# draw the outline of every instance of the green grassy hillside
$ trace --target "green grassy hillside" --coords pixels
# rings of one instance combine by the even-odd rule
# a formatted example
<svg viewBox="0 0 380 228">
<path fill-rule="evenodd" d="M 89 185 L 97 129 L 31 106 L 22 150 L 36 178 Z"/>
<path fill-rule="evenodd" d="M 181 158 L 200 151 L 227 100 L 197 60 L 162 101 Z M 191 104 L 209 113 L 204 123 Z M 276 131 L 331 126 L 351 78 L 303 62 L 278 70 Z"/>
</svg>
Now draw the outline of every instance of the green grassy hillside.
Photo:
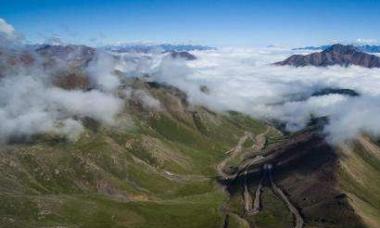
<svg viewBox="0 0 380 228">
<path fill-rule="evenodd" d="M 190 106 L 170 87 L 153 86 L 137 79 L 130 86 L 147 92 L 160 101 L 162 107 L 158 110 L 148 109 L 136 100 L 126 100 L 125 110 L 119 115 L 115 126 L 102 126 L 91 120 L 86 120 L 86 130 L 75 143 L 52 136 L 37 136 L 32 140 L 2 146 L 0 150 L 0 227 L 190 227 L 220 227 L 225 220 L 221 207 L 227 196 L 216 183 L 216 164 L 226 156 L 225 152 L 233 146 L 245 131 L 259 133 L 265 130 L 265 125 L 246 116 L 236 113 L 217 114 L 201 107 Z"/>
<path fill-rule="evenodd" d="M 159 101 L 159 107 L 147 107 L 144 102 L 134 97 L 125 98 L 125 107 L 112 126 L 100 124 L 90 119 L 84 119 L 85 130 L 77 141 L 71 142 L 53 135 L 37 135 L 30 139 L 0 146 L 0 227 L 174 227 L 222 227 L 224 223 L 230 227 L 292 227 L 293 219 L 284 202 L 265 184 L 262 194 L 262 209 L 258 214 L 252 215 L 245 212 L 241 182 L 237 181 L 231 195 L 227 194 L 217 182 L 217 165 L 232 154 L 225 153 L 236 146 L 243 136 L 251 133 L 241 144 L 238 154 L 226 163 L 228 167 L 235 168 L 243 161 L 260 152 L 254 150 L 260 143 L 264 149 L 274 145 L 280 147 L 291 139 L 292 135 L 284 136 L 274 128 L 237 112 L 216 113 L 200 106 L 189 105 L 184 93 L 173 87 L 132 79 L 125 83 L 130 90 L 143 91 Z M 363 223 L 370 227 L 379 227 L 380 201 L 380 150 L 376 142 L 364 136 L 351 144 L 343 145 L 336 149 L 324 143 L 313 145 L 298 143 L 290 152 L 305 152 L 301 157 L 274 171 L 274 179 L 300 211 L 305 221 L 305 227 L 363 227 Z M 254 195 L 260 176 L 248 177 L 248 190 Z"/>
<path fill-rule="evenodd" d="M 350 145 L 342 145 L 339 149 L 341 160 L 339 172 L 340 182 L 340 186 L 348 195 L 350 204 L 351 204 L 356 212 L 368 227 L 380 227 L 380 166 L 380 149 L 378 145 L 368 137 L 363 136 Z"/>
</svg>

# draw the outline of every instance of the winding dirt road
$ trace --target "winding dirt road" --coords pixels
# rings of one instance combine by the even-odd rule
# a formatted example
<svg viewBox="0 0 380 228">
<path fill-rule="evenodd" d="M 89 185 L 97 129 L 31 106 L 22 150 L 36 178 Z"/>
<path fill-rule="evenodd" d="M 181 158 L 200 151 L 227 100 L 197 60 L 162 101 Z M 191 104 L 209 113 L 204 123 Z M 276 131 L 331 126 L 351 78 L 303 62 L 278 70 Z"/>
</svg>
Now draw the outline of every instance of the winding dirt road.
<svg viewBox="0 0 380 228">
<path fill-rule="evenodd" d="M 266 136 L 269 132 L 271 129 L 271 127 L 267 127 L 267 128 L 264 133 L 258 134 L 255 138 L 255 145 L 253 147 L 255 151 L 255 152 L 260 151 L 265 147 L 266 141 Z"/>
<path fill-rule="evenodd" d="M 217 165 L 217 169 L 218 175 L 224 178 L 225 179 L 232 179 L 236 177 L 238 175 L 236 174 L 226 174 L 224 170 L 228 162 L 235 158 L 241 154 L 242 148 L 243 143 L 250 137 L 252 137 L 252 133 L 246 132 L 244 134 L 239 140 L 236 146 L 234 147 L 230 150 L 225 153 L 231 155 L 225 159 Z"/>
<path fill-rule="evenodd" d="M 276 194 L 285 202 L 290 212 L 292 213 L 295 220 L 295 228 L 303 228 L 304 221 L 298 209 L 291 203 L 289 199 L 283 191 L 277 186 L 273 180 L 272 175 L 272 164 L 264 164 L 264 170 L 263 175 L 256 190 L 254 202 L 253 201 L 249 191 L 246 177 L 245 178 L 243 198 L 244 200 L 244 207 L 248 215 L 254 215 L 260 212 L 261 206 L 261 195 L 263 184 L 262 184 L 265 178 L 269 178 L 272 190 Z M 243 174 L 246 176 L 248 175 L 247 171 Z M 252 207 L 253 204 L 253 209 Z"/>
<path fill-rule="evenodd" d="M 247 171 L 244 172 L 246 172 L 245 175 L 244 187 L 243 198 L 245 207 L 245 211 L 249 214 L 253 213 L 253 207 L 252 209 L 253 201 L 253 200 L 249 191 L 247 181 Z"/>
<path fill-rule="evenodd" d="M 219 176 L 225 179 L 232 179 L 236 178 L 237 174 L 232 174 L 232 175 L 225 173 L 224 168 L 225 170 L 227 163 L 238 156 L 243 156 L 242 151 L 242 146 L 245 142 L 249 138 L 253 139 L 253 134 L 249 132 L 244 132 L 244 134 L 239 140 L 236 146 L 226 152 L 229 156 L 217 165 L 217 171 Z M 253 200 L 249 191 L 247 183 L 247 180 L 245 180 L 244 192 L 243 195 L 245 207 L 246 211 L 250 214 L 254 213 L 254 208 L 252 208 Z M 254 138 L 255 144 L 251 146 L 253 150 L 255 152 L 262 150 L 264 148 L 266 141 L 265 135 L 269 132 L 270 129 L 269 126 L 265 132 L 258 135 Z M 229 225 L 229 219 L 231 215 L 233 216 L 234 214 L 227 213 L 224 220 L 224 228 L 227 228 Z M 248 222 L 244 219 L 236 215 L 241 220 L 244 227 L 250 227 Z M 257 203 L 260 205 L 260 202 Z"/>
<path fill-rule="evenodd" d="M 252 214 L 256 214 L 260 212 L 261 208 L 261 195 L 263 186 L 263 182 L 265 178 L 265 174 L 261 179 L 256 190 L 255 195 L 254 203 L 252 212 L 254 213 Z"/>
<path fill-rule="evenodd" d="M 299 211 L 291 202 L 284 192 L 274 183 L 272 176 L 272 166 L 270 163 L 275 159 L 277 154 L 269 154 L 265 155 L 260 153 L 264 148 L 266 144 L 266 135 L 270 130 L 269 126 L 266 131 L 260 134 L 255 137 L 255 143 L 252 147 L 251 151 L 244 153 L 242 151 L 242 146 L 245 141 L 250 138 L 253 139 L 252 133 L 246 132 L 244 134 L 239 140 L 236 146 L 225 153 L 231 155 L 217 165 L 217 170 L 220 177 L 224 178 L 224 180 L 234 180 L 239 175 L 244 176 L 243 191 L 243 198 L 244 208 L 248 216 L 256 214 L 260 212 L 262 206 L 261 197 L 264 180 L 268 178 L 273 192 L 281 198 L 285 203 L 290 212 L 293 214 L 294 220 L 294 228 L 302 228 L 304 225 L 304 221 Z M 256 170 L 255 172 L 263 169 L 261 178 L 256 190 L 254 199 L 253 199 L 249 190 L 247 178 L 252 168 Z M 225 168 L 231 160 L 237 158 L 238 155 L 243 162 L 241 162 L 238 167 L 239 171 L 232 174 L 225 173 Z M 244 161 L 243 156 L 247 155 L 247 153 L 257 155 Z"/>
<path fill-rule="evenodd" d="M 260 151 L 264 148 L 266 143 L 266 139 L 265 135 L 268 134 L 271 129 L 271 127 L 266 127 L 268 128 L 264 132 L 259 134 L 255 137 L 253 137 L 253 134 L 249 132 L 245 132 L 243 136 L 238 141 L 237 145 L 230 150 L 225 153 L 231 155 L 225 159 L 217 165 L 217 171 L 219 176 L 227 180 L 228 179 L 233 179 L 237 177 L 238 173 L 230 174 L 229 174 L 224 171 L 228 162 L 235 158 L 239 156 L 243 156 L 242 150 L 242 146 L 248 138 L 254 139 L 255 143 L 252 147 L 253 151 L 247 152 L 250 153 L 256 153 Z M 259 159 L 259 160 L 263 157 L 259 155 L 252 160 Z"/>
<path fill-rule="evenodd" d="M 267 173 L 273 190 L 277 195 L 281 197 L 281 198 L 286 204 L 288 208 L 291 212 L 293 215 L 295 219 L 295 228 L 302 228 L 304 223 L 304 221 L 300 213 L 296 207 L 291 203 L 289 199 L 281 189 L 277 186 L 273 180 L 272 175 L 272 167 L 270 164 L 266 164 L 266 165 L 264 168 Z"/>
</svg>

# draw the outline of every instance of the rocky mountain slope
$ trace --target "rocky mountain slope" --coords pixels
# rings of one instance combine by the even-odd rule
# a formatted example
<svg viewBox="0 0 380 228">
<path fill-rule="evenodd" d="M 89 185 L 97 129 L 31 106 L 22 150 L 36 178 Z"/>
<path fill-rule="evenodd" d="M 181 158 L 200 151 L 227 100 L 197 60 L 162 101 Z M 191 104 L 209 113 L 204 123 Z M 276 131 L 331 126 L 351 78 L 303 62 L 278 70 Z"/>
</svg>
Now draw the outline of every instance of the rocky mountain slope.
<svg viewBox="0 0 380 228">
<path fill-rule="evenodd" d="M 181 58 L 187 60 L 195 60 L 197 59 L 196 56 L 188 52 L 184 51 L 179 52 L 177 51 L 173 51 L 169 53 L 172 58 Z"/>
<path fill-rule="evenodd" d="M 344 66 L 355 65 L 364 67 L 369 68 L 376 68 L 380 67 L 380 57 L 374 55 L 368 54 L 363 52 L 351 45 L 346 45 L 336 44 L 320 52 L 318 52 L 306 55 L 293 55 L 283 61 L 278 62 L 273 64 L 278 65 L 289 65 L 298 67 L 307 66 L 326 66 L 337 65 Z"/>
</svg>

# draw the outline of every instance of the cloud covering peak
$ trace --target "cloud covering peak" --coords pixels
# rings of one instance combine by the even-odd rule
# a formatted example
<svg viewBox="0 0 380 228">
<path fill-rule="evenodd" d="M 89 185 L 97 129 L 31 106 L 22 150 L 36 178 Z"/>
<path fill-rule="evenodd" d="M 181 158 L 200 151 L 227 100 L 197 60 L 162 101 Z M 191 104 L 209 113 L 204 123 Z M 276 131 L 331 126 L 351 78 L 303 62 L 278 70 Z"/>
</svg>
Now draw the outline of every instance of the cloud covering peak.
<svg viewBox="0 0 380 228">
<path fill-rule="evenodd" d="M 80 46 L 66 46 L 60 47 L 46 46 L 42 49 L 27 48 L 21 44 L 9 48 L 5 46 L 0 50 L 4 53 L 0 56 L 0 123 L 0 143 L 19 138 L 26 138 L 38 134 L 50 134 L 64 136 L 72 140 L 76 140 L 84 128 L 82 122 L 83 118 L 91 118 L 101 123 L 113 124 L 115 116 L 120 112 L 123 106 L 123 101 L 115 95 L 120 82 L 118 77 L 113 73 L 115 66 L 112 56 L 103 52 Z M 0 19 L 0 38 L 10 42 L 18 36 L 13 27 Z"/>
</svg>

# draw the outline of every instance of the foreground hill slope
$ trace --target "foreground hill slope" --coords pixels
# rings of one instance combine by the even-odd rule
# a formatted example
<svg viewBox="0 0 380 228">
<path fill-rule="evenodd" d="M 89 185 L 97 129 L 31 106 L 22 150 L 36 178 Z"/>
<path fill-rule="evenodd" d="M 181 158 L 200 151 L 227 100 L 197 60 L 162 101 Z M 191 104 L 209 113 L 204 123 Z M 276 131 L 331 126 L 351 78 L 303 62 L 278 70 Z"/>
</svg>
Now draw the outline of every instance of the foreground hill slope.
<svg viewBox="0 0 380 228">
<path fill-rule="evenodd" d="M 380 149 L 377 142 L 365 135 L 351 143 L 333 147 L 327 144 L 317 128 L 312 126 L 300 132 L 283 136 L 279 131 L 272 127 L 235 112 L 215 113 L 204 107 L 189 105 L 186 94 L 174 87 L 138 79 L 129 79 L 124 82 L 126 86 L 134 91 L 125 101 L 125 109 L 118 117 L 116 126 L 104 126 L 91 119 L 84 119 L 86 130 L 75 143 L 53 135 L 40 135 L 25 141 L 15 141 L 0 148 L 0 227 L 48 227 L 52 226 L 75 227 L 199 227 L 262 227 L 291 227 L 294 223 L 294 217 L 283 200 L 274 189 L 269 179 L 262 179 L 264 164 L 273 164 L 273 180 L 302 216 L 304 227 L 379 227 L 380 184 L 377 178 L 380 174 Z M 159 102 L 159 106 L 148 106 L 140 99 L 142 94 L 148 94 Z M 229 195 L 217 184 L 217 180 L 228 188 Z M 258 199 L 259 211 L 252 213 Z M 257 196 L 257 189 L 261 185 L 261 195 Z"/>
<path fill-rule="evenodd" d="M 223 158 L 224 154 L 246 130 L 258 133 L 265 130 L 264 124 L 236 113 L 218 114 L 203 108 L 187 104 L 186 95 L 176 88 L 138 79 L 132 79 L 125 82 L 136 91 L 147 93 L 160 101 L 160 107 L 156 109 L 145 106 L 138 98 L 126 100 L 126 108 L 119 117 L 117 126 L 105 127 L 90 119 L 85 121 L 86 129 L 77 142 L 68 142 L 61 138 L 47 135 L 36 136 L 32 140 L 15 142 L 0 148 L 0 227 L 39 227 L 52 226 L 75 227 L 219 227 L 224 222 L 220 207 L 226 196 L 215 181 L 217 162 Z"/>
</svg>

